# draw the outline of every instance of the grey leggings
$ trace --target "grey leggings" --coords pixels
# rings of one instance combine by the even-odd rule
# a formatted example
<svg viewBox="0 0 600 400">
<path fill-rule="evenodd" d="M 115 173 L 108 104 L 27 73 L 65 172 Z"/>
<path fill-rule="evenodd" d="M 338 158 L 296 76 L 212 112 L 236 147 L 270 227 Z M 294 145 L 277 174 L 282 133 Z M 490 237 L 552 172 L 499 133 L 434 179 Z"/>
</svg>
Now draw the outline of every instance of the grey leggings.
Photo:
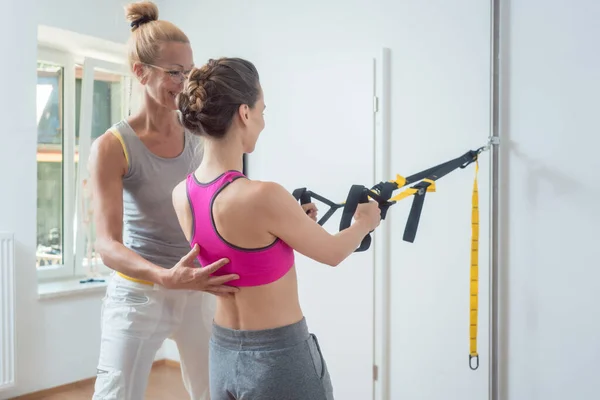
<svg viewBox="0 0 600 400">
<path fill-rule="evenodd" d="M 210 396 L 212 400 L 321 400 L 333 400 L 333 390 L 329 374 L 316 337 L 308 331 L 306 320 L 304 319 L 296 323 L 279 328 L 257 331 L 243 331 L 227 329 L 214 324 L 209 351 Z"/>
</svg>

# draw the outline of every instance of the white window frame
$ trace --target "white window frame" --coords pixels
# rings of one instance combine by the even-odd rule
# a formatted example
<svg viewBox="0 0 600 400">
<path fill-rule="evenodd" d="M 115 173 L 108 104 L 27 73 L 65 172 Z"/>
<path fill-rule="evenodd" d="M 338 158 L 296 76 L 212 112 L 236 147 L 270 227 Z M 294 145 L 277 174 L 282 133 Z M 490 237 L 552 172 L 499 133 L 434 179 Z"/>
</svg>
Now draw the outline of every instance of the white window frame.
<svg viewBox="0 0 600 400">
<path fill-rule="evenodd" d="M 85 252 L 85 231 L 81 215 L 82 182 L 89 177 L 87 164 L 91 145 L 94 71 L 98 69 L 120 74 L 124 76 L 121 98 L 122 115 L 126 117 L 130 108 L 131 97 L 128 89 L 132 83 L 126 63 L 116 63 L 88 57 L 66 51 L 39 46 L 37 60 L 63 66 L 63 152 L 62 156 L 63 180 L 63 230 L 61 234 L 63 264 L 54 266 L 49 266 L 37 269 L 38 282 L 84 278 L 88 273 L 87 266 L 83 265 Z M 83 65 L 79 129 L 79 154 L 77 182 L 75 183 L 76 104 L 76 78 L 75 71 L 76 65 Z M 109 268 L 101 264 L 95 266 L 95 271 L 105 275 L 110 272 Z"/>
<path fill-rule="evenodd" d="M 76 115 L 76 82 L 75 69 L 76 63 L 74 58 L 71 54 L 46 48 L 38 48 L 37 60 L 59 65 L 63 67 L 63 136 L 62 140 L 63 146 L 62 160 L 63 176 L 63 230 L 61 234 L 63 264 L 44 267 L 37 270 L 38 278 L 44 280 L 53 280 L 73 276 L 75 259 L 73 250 L 74 242 L 75 194 L 75 188 L 73 184 L 67 184 L 67 182 L 74 182 L 75 176 L 74 154 Z"/>
<path fill-rule="evenodd" d="M 128 98 L 125 94 L 129 85 L 127 83 L 128 71 L 125 65 L 109 62 L 95 58 L 85 57 L 83 60 L 83 72 L 81 94 L 79 135 L 79 154 L 78 171 L 77 192 L 76 197 L 78 205 L 82 204 L 82 184 L 84 179 L 89 179 L 88 160 L 91 146 L 93 98 L 94 74 L 96 70 L 101 70 L 108 71 L 122 75 L 124 77 L 121 94 L 121 112 L 124 117 L 127 113 L 128 101 L 122 101 Z M 83 222 L 81 218 L 77 218 L 78 223 L 75 250 L 75 274 L 81 276 L 86 275 L 86 266 L 84 265 L 85 243 Z M 96 264 L 95 268 L 97 272 L 109 273 L 109 268 L 103 264 Z"/>
</svg>

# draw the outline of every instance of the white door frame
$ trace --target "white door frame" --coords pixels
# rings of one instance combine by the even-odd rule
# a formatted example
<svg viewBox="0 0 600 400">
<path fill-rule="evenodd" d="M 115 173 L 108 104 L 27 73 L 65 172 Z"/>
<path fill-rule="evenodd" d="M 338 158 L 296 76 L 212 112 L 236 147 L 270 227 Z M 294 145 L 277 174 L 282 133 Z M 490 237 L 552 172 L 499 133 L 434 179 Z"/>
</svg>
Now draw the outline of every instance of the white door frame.
<svg viewBox="0 0 600 400">
<path fill-rule="evenodd" d="M 390 311 L 391 299 L 390 295 L 391 275 L 391 226 L 388 221 L 384 221 L 373 233 L 374 255 L 374 296 L 373 325 L 374 329 L 373 370 L 373 400 L 390 400 L 390 326 L 391 316 Z M 374 182 L 388 181 L 393 178 L 391 167 L 391 115 L 390 111 L 391 97 L 391 56 L 389 48 L 383 48 L 374 60 L 374 126 L 375 130 L 374 161 L 375 165 Z"/>
</svg>

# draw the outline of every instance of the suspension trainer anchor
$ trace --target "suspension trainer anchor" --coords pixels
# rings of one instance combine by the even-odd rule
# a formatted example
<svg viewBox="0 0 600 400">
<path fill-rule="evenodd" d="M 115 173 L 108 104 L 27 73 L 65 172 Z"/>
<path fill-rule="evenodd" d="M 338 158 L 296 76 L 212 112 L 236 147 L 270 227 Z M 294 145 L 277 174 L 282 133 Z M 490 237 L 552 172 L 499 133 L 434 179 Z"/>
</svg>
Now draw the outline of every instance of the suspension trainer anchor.
<svg viewBox="0 0 600 400">
<path fill-rule="evenodd" d="M 414 242 L 418 228 L 426 194 L 436 191 L 436 181 L 457 169 L 463 169 L 475 162 L 475 178 L 473 187 L 472 206 L 472 225 L 470 279 L 470 316 L 469 337 L 470 343 L 469 366 L 472 371 L 479 368 L 479 356 L 477 351 L 478 293 L 478 281 L 479 201 L 477 185 L 478 163 L 478 156 L 483 152 L 489 150 L 491 146 L 498 144 L 491 137 L 489 142 L 476 150 L 471 150 L 459 157 L 407 177 L 397 175 L 395 179 L 378 183 L 369 189 L 362 185 L 352 185 L 345 202 L 337 203 L 326 198 L 305 188 L 296 189 L 293 193 L 294 198 L 302 204 L 310 203 L 314 199 L 319 200 L 329 206 L 329 211 L 317 222 L 323 226 L 327 221 L 339 208 L 343 208 L 339 231 L 349 228 L 354 215 L 359 204 L 366 203 L 371 199 L 377 201 L 381 212 L 381 219 L 385 220 L 389 207 L 403 199 L 414 196 L 404 231 L 403 240 L 410 243 Z M 363 239 L 360 245 L 354 252 L 362 252 L 368 250 L 371 244 L 371 231 Z M 405 186 L 411 186 L 394 196 L 395 191 Z"/>
</svg>

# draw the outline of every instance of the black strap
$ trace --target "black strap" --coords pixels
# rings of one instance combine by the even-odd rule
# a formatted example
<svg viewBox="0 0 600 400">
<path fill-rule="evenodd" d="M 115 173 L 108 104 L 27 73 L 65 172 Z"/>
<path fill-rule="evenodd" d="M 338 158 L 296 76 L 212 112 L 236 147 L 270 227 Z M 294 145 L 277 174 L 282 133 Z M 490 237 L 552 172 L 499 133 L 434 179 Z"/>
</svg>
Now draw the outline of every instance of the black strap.
<svg viewBox="0 0 600 400">
<path fill-rule="evenodd" d="M 416 193 L 414 198 L 404 231 L 403 240 L 407 242 L 413 243 L 416 235 L 425 198 L 426 190 L 421 193 Z"/>
<path fill-rule="evenodd" d="M 321 226 L 334 214 L 337 209 L 343 207 L 343 211 L 340 223 L 340 232 L 350 226 L 358 205 L 369 201 L 369 197 L 378 202 L 382 219 L 386 217 L 388 209 L 394 202 L 389 201 L 395 191 L 401 187 L 395 182 L 381 182 L 369 189 L 362 185 L 353 185 L 344 204 L 335 203 L 328 199 L 304 188 L 294 190 L 293 196 L 303 204 L 311 203 L 313 198 L 325 203 L 330 207 L 327 212 L 318 222 Z M 458 168 L 464 168 L 475 161 L 483 148 L 474 151 L 472 150 L 457 158 L 427 169 L 405 178 L 404 186 L 419 182 L 412 187 L 416 190 L 404 233 L 403 240 L 412 243 L 415 238 L 418 227 L 427 189 L 432 183 Z M 356 252 L 365 251 L 370 247 L 371 237 L 370 232 L 363 240 Z"/>
<path fill-rule="evenodd" d="M 458 168 L 464 168 L 476 160 L 479 150 L 477 151 L 470 151 L 459 157 L 434 167 L 428 169 L 406 178 L 407 184 L 421 180 L 421 182 L 417 183 L 413 188 L 418 190 L 415 194 L 411 208 L 404 231 L 403 240 L 412 244 L 415 239 L 427 190 L 431 183 L 439 179 Z"/>
<path fill-rule="evenodd" d="M 351 224 L 352 219 L 356 212 L 359 203 L 369 203 L 369 192 L 363 185 L 353 185 L 350 190 L 345 203 L 341 218 L 339 231 L 341 231 L 348 228 Z M 359 247 L 354 251 L 359 252 L 367 250 L 370 246 L 372 240 L 369 232 L 363 239 Z"/>
<path fill-rule="evenodd" d="M 319 225 L 323 226 L 327 221 L 335 212 L 338 209 L 344 206 L 343 204 L 338 204 L 318 194 L 308 190 L 305 188 L 301 188 L 294 190 L 292 194 L 294 198 L 302 204 L 306 204 L 311 203 L 313 198 L 329 206 L 329 210 L 318 220 Z"/>
</svg>

